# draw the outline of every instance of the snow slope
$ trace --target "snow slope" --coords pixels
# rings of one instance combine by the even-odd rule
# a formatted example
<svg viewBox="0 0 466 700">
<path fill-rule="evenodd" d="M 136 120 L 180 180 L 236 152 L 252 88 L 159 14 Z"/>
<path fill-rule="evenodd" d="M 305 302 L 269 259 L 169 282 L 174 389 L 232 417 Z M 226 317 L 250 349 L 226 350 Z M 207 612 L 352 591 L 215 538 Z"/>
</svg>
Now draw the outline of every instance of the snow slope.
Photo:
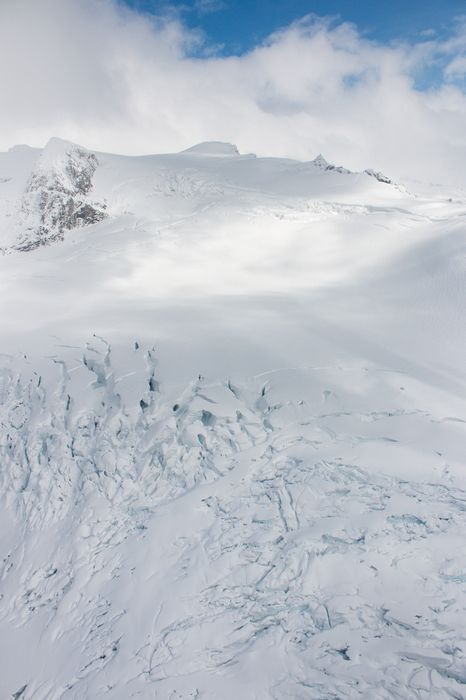
<svg viewBox="0 0 466 700">
<path fill-rule="evenodd" d="M 0 697 L 26 700 L 164 698 L 292 700 L 466 698 L 466 562 L 463 551 L 466 510 L 465 235 L 466 195 L 431 186 L 402 188 L 372 169 L 360 174 L 329 165 L 321 156 L 309 163 L 242 155 L 230 144 L 201 144 L 181 153 L 131 158 L 98 153 L 53 138 L 43 151 L 19 146 L 0 156 L 0 339 L 0 484 Z"/>
</svg>

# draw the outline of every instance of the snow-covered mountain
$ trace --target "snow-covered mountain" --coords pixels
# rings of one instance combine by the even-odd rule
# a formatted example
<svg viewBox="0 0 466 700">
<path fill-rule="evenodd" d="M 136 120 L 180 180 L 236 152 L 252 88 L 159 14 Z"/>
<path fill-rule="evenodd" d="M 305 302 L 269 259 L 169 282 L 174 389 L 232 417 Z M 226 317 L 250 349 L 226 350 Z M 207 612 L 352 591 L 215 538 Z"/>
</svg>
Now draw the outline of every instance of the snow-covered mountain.
<svg viewBox="0 0 466 700">
<path fill-rule="evenodd" d="M 109 214 L 114 218 L 129 212 L 145 216 L 153 223 L 159 221 L 162 212 L 174 218 L 180 215 L 180 199 L 184 201 L 186 209 L 190 212 L 198 211 L 200 203 L 212 205 L 236 197 L 246 183 L 247 189 L 264 188 L 264 194 L 282 194 L 284 182 L 279 180 L 272 187 L 269 178 L 282 174 L 285 167 L 291 180 L 284 192 L 316 195 L 312 182 L 319 174 L 317 169 L 352 176 L 353 183 L 344 183 L 350 191 L 359 189 L 355 184 L 360 175 L 330 164 L 320 155 L 305 166 L 307 178 L 302 176 L 303 164 L 278 160 L 272 165 L 269 159 L 259 159 L 254 165 L 250 162 L 255 156 L 241 156 L 233 144 L 217 142 L 199 144 L 180 154 L 131 159 L 92 153 L 82 147 L 53 137 L 43 150 L 16 147 L 0 156 L 0 163 L 2 243 L 5 250 L 14 249 L 26 251 L 63 239 L 66 231 L 100 222 Z M 393 184 L 391 179 L 368 169 L 363 175 L 369 175 L 386 184 Z M 298 186 L 297 193 L 289 184 Z M 327 187 L 335 184 L 323 181 Z"/>
<path fill-rule="evenodd" d="M 308 162 L 241 155 L 232 144 L 206 143 L 178 154 L 132 157 L 96 153 L 54 138 L 43 150 L 20 146 L 0 155 L 0 353 L 0 659 L 0 697 L 26 700 L 164 698 L 220 700 L 428 699 L 466 698 L 466 563 L 463 544 L 466 521 L 466 379 L 465 364 L 466 194 L 413 183 L 407 189 L 373 169 L 355 174 L 320 157 Z"/>
</svg>

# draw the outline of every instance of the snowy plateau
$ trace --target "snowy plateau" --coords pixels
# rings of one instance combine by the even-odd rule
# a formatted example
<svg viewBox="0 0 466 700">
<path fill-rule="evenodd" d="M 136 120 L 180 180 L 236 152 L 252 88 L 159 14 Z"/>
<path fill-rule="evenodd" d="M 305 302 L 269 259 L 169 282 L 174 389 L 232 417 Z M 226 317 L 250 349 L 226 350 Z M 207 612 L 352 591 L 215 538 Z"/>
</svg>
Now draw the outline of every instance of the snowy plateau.
<svg viewBox="0 0 466 700">
<path fill-rule="evenodd" d="M 397 183 L 372 169 L 357 173 L 327 163 L 321 155 L 309 162 L 244 155 L 229 143 L 204 143 L 177 154 L 131 157 L 99 153 L 53 138 L 42 150 L 19 145 L 0 155 L 0 698 L 20 700 L 421 700 L 466 699 L 466 192 L 418 182 Z"/>
</svg>

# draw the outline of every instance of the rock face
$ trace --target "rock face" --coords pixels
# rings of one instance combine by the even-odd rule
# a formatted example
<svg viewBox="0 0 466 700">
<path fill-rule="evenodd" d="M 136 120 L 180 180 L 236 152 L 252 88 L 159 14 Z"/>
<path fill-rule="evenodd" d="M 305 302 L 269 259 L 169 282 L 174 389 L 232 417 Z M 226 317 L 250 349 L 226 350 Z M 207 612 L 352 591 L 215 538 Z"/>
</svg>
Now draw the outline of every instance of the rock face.
<svg viewBox="0 0 466 700">
<path fill-rule="evenodd" d="M 337 172 L 341 174 L 351 174 L 351 171 L 346 168 L 342 166 L 336 166 L 332 164 L 328 163 L 328 161 L 320 154 L 314 159 L 313 163 L 315 166 L 325 171 L 332 171 Z"/>
<path fill-rule="evenodd" d="M 311 162 L 315 165 L 314 166 L 319 168 L 324 171 L 331 171 L 343 174 L 358 174 L 342 166 L 336 166 L 330 163 L 320 154 Z M 381 172 L 369 168 L 364 170 L 363 174 L 375 179 L 381 183 L 390 185 L 401 191 L 406 192 L 406 190 Z"/>
<path fill-rule="evenodd" d="M 352 171 L 342 166 L 336 166 L 330 163 L 320 154 L 311 162 L 317 167 L 325 171 L 333 171 L 342 174 L 354 174 Z M 384 184 L 392 185 L 398 188 L 398 185 L 392 180 L 381 172 L 370 169 L 365 169 L 362 173 L 369 176 Z"/>
<path fill-rule="evenodd" d="M 18 237 L 15 247 L 19 250 L 27 251 L 63 238 L 65 231 L 78 227 L 97 223 L 106 217 L 105 205 L 100 205 L 90 200 L 88 196 L 92 188 L 92 179 L 98 164 L 97 157 L 92 153 L 76 145 L 57 139 L 51 139 L 40 156 L 30 177 L 20 204 L 20 218 L 22 231 Z"/>
<path fill-rule="evenodd" d="M 380 171 L 376 171 L 372 169 L 365 169 L 364 174 L 374 179 L 383 184 L 389 185 L 393 187 L 397 190 L 403 193 L 409 194 L 408 190 L 403 186 L 393 180 Z"/>
<path fill-rule="evenodd" d="M 367 169 L 363 172 L 373 178 L 374 178 L 380 182 L 387 184 L 395 184 L 391 179 L 382 173 L 378 171 L 376 171 L 372 169 Z"/>
</svg>

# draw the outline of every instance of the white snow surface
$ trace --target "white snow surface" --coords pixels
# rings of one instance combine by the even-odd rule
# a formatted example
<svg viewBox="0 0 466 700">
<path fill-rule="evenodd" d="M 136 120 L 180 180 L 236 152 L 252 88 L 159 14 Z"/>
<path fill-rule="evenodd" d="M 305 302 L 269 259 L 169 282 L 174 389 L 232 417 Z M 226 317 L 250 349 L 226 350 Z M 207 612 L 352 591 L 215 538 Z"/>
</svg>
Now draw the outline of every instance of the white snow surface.
<svg viewBox="0 0 466 700">
<path fill-rule="evenodd" d="M 0 697 L 21 700 L 147 699 L 196 700 L 433 700 L 466 698 L 466 362 L 466 193 L 412 182 L 407 189 L 374 170 L 354 174 L 319 157 L 310 163 L 240 154 L 233 145 L 211 142 L 177 154 L 131 157 L 95 153 L 54 138 L 43 150 L 20 146 L 0 155 L 0 500 Z M 25 209 L 42 227 L 24 229 Z M 28 196 L 39 175 L 40 196 Z M 106 218 L 90 224 L 96 211 Z M 68 230 L 78 211 L 78 226 Z"/>
</svg>

